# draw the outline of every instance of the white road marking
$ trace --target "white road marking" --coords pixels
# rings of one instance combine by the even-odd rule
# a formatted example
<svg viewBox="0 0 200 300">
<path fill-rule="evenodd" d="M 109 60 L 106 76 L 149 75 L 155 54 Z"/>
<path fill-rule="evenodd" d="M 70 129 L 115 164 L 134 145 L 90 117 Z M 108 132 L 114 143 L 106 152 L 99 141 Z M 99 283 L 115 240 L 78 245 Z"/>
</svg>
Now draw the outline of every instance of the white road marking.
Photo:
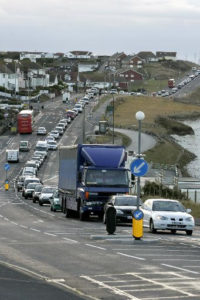
<svg viewBox="0 0 200 300">
<path fill-rule="evenodd" d="M 38 232 L 42 232 L 39 230 L 34 228 L 30 228 L 30 230 Z"/>
<path fill-rule="evenodd" d="M 183 271 L 195 274 L 199 274 L 199 272 L 197 272 L 186 269 L 174 266 L 166 264 L 160 264 L 167 267 L 172 268 Z"/>
<path fill-rule="evenodd" d="M 28 227 L 24 225 L 20 225 L 21 228 L 28 229 Z"/>
<path fill-rule="evenodd" d="M 200 261 L 199 259 L 193 260 L 182 258 L 174 258 L 176 259 L 170 258 L 166 259 L 162 258 L 163 259 L 152 259 L 152 261 L 165 261 L 163 260 L 170 261 L 168 260 L 173 261 L 187 261 L 196 262 Z"/>
<path fill-rule="evenodd" d="M 124 291 L 118 289 L 118 288 L 111 286 L 108 285 L 103 282 L 101 282 L 88 276 L 80 276 L 80 277 L 85 279 L 95 284 L 96 284 L 105 289 L 111 290 L 114 294 L 119 295 L 126 297 L 126 299 L 137 300 L 138 300 L 140 299 L 133 296 L 134 295 L 129 294 Z"/>
<path fill-rule="evenodd" d="M 151 283 L 155 285 L 159 285 L 163 287 L 165 289 L 171 290 L 176 292 L 180 292 L 178 293 L 189 296 L 196 296 L 188 292 L 184 291 L 172 286 L 165 283 L 162 283 L 158 281 L 144 277 L 138 274 L 132 273 L 126 273 L 127 275 L 131 275 L 144 281 L 150 282 Z M 180 296 L 179 297 L 180 299 Z"/>
<path fill-rule="evenodd" d="M 121 255 L 126 257 L 133 258 L 140 260 L 145 260 L 147 259 L 135 256 L 129 255 L 123 253 L 117 252 L 117 254 Z"/>
<path fill-rule="evenodd" d="M 11 221 L 12 224 L 17 225 L 19 224 L 13 221 Z"/>
<path fill-rule="evenodd" d="M 47 232 L 44 232 L 44 234 L 51 236 L 57 237 L 55 236 L 57 235 L 53 234 Z"/>
<path fill-rule="evenodd" d="M 78 241 L 67 238 L 62 238 L 63 240 L 75 243 L 80 243 Z"/>
<path fill-rule="evenodd" d="M 96 248 L 102 250 L 108 250 L 105 248 L 101 247 L 90 244 L 84 244 L 87 246 Z"/>
</svg>

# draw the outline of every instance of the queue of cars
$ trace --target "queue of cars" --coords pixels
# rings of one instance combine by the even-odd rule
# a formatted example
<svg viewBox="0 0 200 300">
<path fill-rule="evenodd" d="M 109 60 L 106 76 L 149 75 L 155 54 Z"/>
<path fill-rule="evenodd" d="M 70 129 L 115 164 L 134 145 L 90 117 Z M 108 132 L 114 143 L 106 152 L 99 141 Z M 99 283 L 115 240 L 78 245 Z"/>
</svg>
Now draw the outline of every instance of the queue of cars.
<svg viewBox="0 0 200 300">
<path fill-rule="evenodd" d="M 175 86 L 169 90 L 165 90 L 165 89 L 162 90 L 157 92 L 158 97 L 159 96 L 166 97 L 172 95 L 170 94 L 175 94 L 178 90 L 182 88 L 189 83 L 198 76 L 200 75 L 200 70 L 198 69 L 192 69 L 193 73 L 194 74 L 188 74 L 186 78 L 177 84 L 177 86 Z"/>
<path fill-rule="evenodd" d="M 57 141 L 64 133 L 68 126 L 75 118 L 84 108 L 88 101 L 87 97 L 85 95 L 85 100 L 81 100 L 75 104 L 76 107 L 66 112 L 65 118 L 59 120 L 54 129 L 48 133 L 45 127 L 38 127 L 36 133 L 37 135 L 41 135 L 45 136 L 45 140 L 38 140 L 35 146 L 35 150 L 32 156 L 25 164 L 18 179 L 17 184 L 17 191 L 22 192 L 22 196 L 26 199 L 32 199 L 33 203 L 38 202 L 40 206 L 46 204 L 50 204 L 50 210 L 56 211 L 61 209 L 59 202 L 58 191 L 57 187 L 47 186 L 49 185 L 43 185 L 42 181 L 38 177 L 38 172 L 40 168 L 48 156 L 48 150 L 57 150 L 58 148 Z M 21 141 L 19 147 L 21 151 L 29 151 L 31 147 L 29 141 Z M 77 104 L 81 109 L 77 110 Z"/>
<path fill-rule="evenodd" d="M 116 211 L 116 218 L 117 224 L 124 223 L 132 223 L 133 211 L 137 208 L 137 204 L 144 215 L 143 222 L 144 227 L 148 227 L 151 232 L 155 233 L 159 230 L 169 230 L 174 234 L 178 231 L 185 231 L 187 235 L 192 235 L 195 224 L 194 223 L 194 219 L 191 215 L 191 210 L 186 210 L 182 204 L 178 200 L 166 199 L 147 199 L 143 204 L 141 200 L 137 203 L 137 196 L 133 195 L 115 195 L 110 197 L 109 201 L 104 205 L 104 211 L 103 222 L 106 223 L 106 211 L 109 206 L 113 206 Z M 81 100 L 76 104 L 74 108 L 68 111 L 69 113 L 66 119 L 61 119 L 53 130 L 49 133 L 44 141 L 38 141 L 36 145 L 34 153 L 30 160 L 26 163 L 18 180 L 17 185 L 17 190 L 22 192 L 22 196 L 26 199 L 32 199 L 33 203 L 38 202 L 40 206 L 47 204 L 50 204 L 50 211 L 61 211 L 61 206 L 59 196 L 58 188 L 47 185 L 43 185 L 42 181 L 37 177 L 37 173 L 40 167 L 41 167 L 47 156 L 48 150 L 57 150 L 57 144 L 55 140 L 59 138 L 67 127 L 69 122 L 71 122 L 76 116 L 78 114 L 82 112 L 88 101 Z M 77 108 L 81 106 L 81 110 Z M 62 129 L 59 132 L 58 128 Z"/>
</svg>

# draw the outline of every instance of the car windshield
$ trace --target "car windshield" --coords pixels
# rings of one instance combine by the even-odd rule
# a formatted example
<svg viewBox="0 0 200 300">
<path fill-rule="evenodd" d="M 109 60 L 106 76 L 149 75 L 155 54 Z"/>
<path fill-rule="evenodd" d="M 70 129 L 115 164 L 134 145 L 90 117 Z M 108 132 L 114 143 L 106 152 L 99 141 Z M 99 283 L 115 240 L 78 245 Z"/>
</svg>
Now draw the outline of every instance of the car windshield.
<svg viewBox="0 0 200 300">
<path fill-rule="evenodd" d="M 136 206 L 137 204 L 137 197 L 128 197 L 118 196 L 120 197 L 116 197 L 115 200 L 115 205 L 118 206 Z M 138 203 L 141 204 L 141 202 Z"/>
<path fill-rule="evenodd" d="M 100 169 L 98 170 L 88 169 L 86 174 L 86 178 L 85 182 L 87 186 L 113 186 L 124 187 L 129 185 L 128 174 L 126 170 L 110 170 Z"/>
<path fill-rule="evenodd" d="M 43 187 L 42 185 L 37 185 L 35 188 L 36 193 L 37 192 L 41 192 L 41 191 Z"/>
<path fill-rule="evenodd" d="M 46 187 L 42 189 L 42 193 L 53 193 L 55 190 L 55 188 L 50 187 Z"/>
<path fill-rule="evenodd" d="M 26 142 L 20 142 L 20 146 L 27 146 L 29 144 Z"/>
<path fill-rule="evenodd" d="M 34 189 L 38 183 L 29 183 L 27 186 L 28 189 Z"/>
<path fill-rule="evenodd" d="M 154 201 L 153 204 L 152 210 L 155 211 L 167 211 L 180 212 L 184 212 L 186 211 L 184 207 L 180 202 L 174 201 Z"/>
<path fill-rule="evenodd" d="M 47 147 L 46 146 L 42 147 L 44 146 L 36 146 L 36 150 L 39 151 L 46 151 L 47 149 Z"/>
</svg>

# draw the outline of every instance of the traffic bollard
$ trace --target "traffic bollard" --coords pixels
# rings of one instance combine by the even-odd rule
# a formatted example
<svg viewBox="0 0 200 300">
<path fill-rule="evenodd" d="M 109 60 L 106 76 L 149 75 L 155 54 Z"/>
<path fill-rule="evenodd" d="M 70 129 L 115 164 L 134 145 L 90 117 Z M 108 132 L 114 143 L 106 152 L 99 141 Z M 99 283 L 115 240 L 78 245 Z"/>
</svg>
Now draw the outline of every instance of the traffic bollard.
<svg viewBox="0 0 200 300">
<path fill-rule="evenodd" d="M 143 236 L 143 212 L 140 210 L 138 209 L 133 212 L 132 225 L 132 234 L 135 239 L 138 240 Z"/>
</svg>

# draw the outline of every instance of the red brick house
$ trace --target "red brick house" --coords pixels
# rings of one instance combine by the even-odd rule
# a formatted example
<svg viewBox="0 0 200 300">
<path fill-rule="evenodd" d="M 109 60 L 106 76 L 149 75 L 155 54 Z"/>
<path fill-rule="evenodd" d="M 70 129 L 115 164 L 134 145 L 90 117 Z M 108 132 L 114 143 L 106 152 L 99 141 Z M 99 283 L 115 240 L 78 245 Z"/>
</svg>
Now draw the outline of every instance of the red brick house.
<svg viewBox="0 0 200 300">
<path fill-rule="evenodd" d="M 122 68 L 126 69 L 130 68 L 134 68 L 135 66 L 139 67 L 142 66 L 142 62 L 143 63 L 141 58 L 139 56 L 135 55 L 133 56 L 128 56 L 123 59 L 121 65 Z"/>
<path fill-rule="evenodd" d="M 121 68 L 121 64 L 122 60 L 126 57 L 126 54 L 123 52 L 119 53 L 116 53 L 111 56 L 110 57 L 108 62 L 108 66 L 112 68 L 118 69 Z"/>
<path fill-rule="evenodd" d="M 116 75 L 117 78 L 119 82 L 122 82 L 127 81 L 132 82 L 140 80 L 143 80 L 143 74 L 140 73 L 132 69 L 128 69 L 126 70 L 122 70 L 117 72 Z"/>
</svg>

